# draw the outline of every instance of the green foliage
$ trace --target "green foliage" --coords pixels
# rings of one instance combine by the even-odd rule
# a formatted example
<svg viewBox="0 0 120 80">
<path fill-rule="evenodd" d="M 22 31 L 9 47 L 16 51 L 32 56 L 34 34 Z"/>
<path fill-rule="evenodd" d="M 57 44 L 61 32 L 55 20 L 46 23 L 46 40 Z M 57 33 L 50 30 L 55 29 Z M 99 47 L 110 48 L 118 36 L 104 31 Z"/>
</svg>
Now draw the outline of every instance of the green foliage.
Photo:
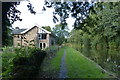
<svg viewBox="0 0 120 80">
<path fill-rule="evenodd" d="M 120 29 L 119 25 L 120 27 L 119 20 L 120 20 L 119 15 L 120 11 L 118 10 L 119 4 L 119 2 L 114 2 L 116 3 L 110 2 L 112 3 L 104 2 L 102 3 L 97 3 L 90 9 L 90 13 L 88 17 L 84 20 L 80 26 L 82 26 L 81 31 L 81 32 L 78 30 L 75 31 L 75 30 L 72 31 L 70 37 L 68 41 L 71 42 L 76 43 L 80 43 L 80 46 L 90 46 L 91 43 L 91 46 L 96 48 L 99 47 L 99 46 L 108 48 L 111 47 L 111 43 L 115 42 L 114 47 L 115 45 L 117 49 L 120 45 L 119 41 Z M 119 45 L 116 45 L 117 44 Z"/>
<path fill-rule="evenodd" d="M 46 58 L 49 58 L 47 59 L 54 57 L 55 56 L 57 51 L 59 50 L 59 46 L 57 45 L 53 45 L 55 46 L 48 47 L 45 49 L 46 53 L 47 53 Z"/>
<path fill-rule="evenodd" d="M 52 32 L 52 31 L 50 26 L 43 26 L 42 28 L 46 29 L 48 31 Z"/>
<path fill-rule="evenodd" d="M 53 46 L 46 49 L 47 54 L 46 55 L 46 56 L 42 65 L 42 70 L 43 74 L 41 74 L 41 77 L 44 78 L 58 78 L 59 73 L 58 75 L 60 69 L 60 65 L 62 56 L 64 52 L 64 48 L 57 46 Z"/>
<path fill-rule="evenodd" d="M 57 78 L 58 76 L 60 65 L 60 59 L 63 53 L 62 54 L 61 48 L 63 48 L 57 45 L 55 45 L 50 47 L 49 47 L 45 49 L 46 53 L 46 56 L 42 64 L 40 69 L 41 69 L 39 72 L 39 73 L 38 77 L 41 78 Z"/>
<path fill-rule="evenodd" d="M 4 49 L 3 47 L 2 60 L 2 77 L 5 78 L 14 78 L 12 77 L 16 78 L 14 77 L 18 78 L 18 77 L 20 78 L 29 77 L 29 76 L 33 77 L 37 72 L 46 54 L 45 52 L 40 50 L 40 49 L 33 47 L 27 47 L 17 48 L 9 47 L 5 47 Z"/>
<path fill-rule="evenodd" d="M 60 71 L 60 69 L 61 59 L 64 53 L 64 48 L 63 48 L 61 49 L 57 52 L 56 58 L 55 56 L 52 60 L 51 59 L 50 66 L 51 68 L 49 69 L 54 70 L 58 72 Z"/>
<path fill-rule="evenodd" d="M 71 42 L 72 47 L 81 52 L 86 56 L 95 61 L 104 68 L 109 71 L 114 72 L 115 72 L 116 75 L 118 75 L 119 71 L 117 71 L 118 69 L 119 68 L 114 65 L 118 65 L 119 61 L 118 59 L 119 53 L 120 52 L 109 52 L 112 54 L 109 54 L 107 50 L 110 49 L 111 51 L 114 50 L 119 50 L 120 48 L 120 16 L 120 10 L 118 10 L 120 6 L 119 2 L 104 2 L 100 3 L 98 2 L 94 4 L 94 6 L 90 9 L 90 13 L 88 17 L 84 20 L 80 26 L 82 26 L 83 27 L 79 30 L 73 30 L 70 34 L 70 38 L 68 40 L 70 44 Z M 91 48 L 95 50 L 90 50 Z M 95 51 L 96 50 L 98 51 Z"/>
<path fill-rule="evenodd" d="M 12 47 L 6 47 L 2 49 L 4 50 L 3 51 L 1 56 L 2 58 L 2 76 L 9 77 L 11 78 L 12 76 L 8 74 L 11 74 L 13 66 L 13 60 L 16 56 L 16 53 L 13 52 L 14 48 Z"/>
<path fill-rule="evenodd" d="M 13 73 L 17 75 L 13 75 L 14 78 L 34 78 L 36 74 L 37 74 L 40 67 L 46 54 L 46 52 L 45 51 L 37 50 L 35 48 L 35 51 L 30 53 L 32 54 L 28 57 L 24 57 L 22 56 L 18 58 L 14 59 L 13 63 L 14 63 Z"/>
<path fill-rule="evenodd" d="M 66 41 L 66 37 L 68 37 L 69 32 L 67 31 L 68 29 L 67 25 L 66 27 L 63 28 L 65 29 L 62 29 L 62 25 L 60 24 L 56 25 L 53 29 L 53 33 L 57 36 L 57 43 L 60 45 L 64 42 Z"/>
<path fill-rule="evenodd" d="M 77 1 L 79 2 L 72 1 L 74 2 L 70 1 L 67 1 L 67 0 L 62 2 L 56 1 L 58 2 L 54 1 L 47 1 L 46 0 L 45 5 L 47 8 L 51 8 L 51 7 L 55 9 L 53 13 L 53 22 L 55 23 L 59 21 L 60 20 L 60 24 L 62 25 L 62 29 L 67 26 L 67 24 L 66 19 L 70 17 L 73 17 L 75 19 L 74 24 L 74 28 L 81 29 L 82 27 L 83 26 L 79 26 L 81 20 L 82 22 L 84 19 L 84 17 L 87 17 L 89 13 L 89 7 L 90 9 L 92 2 L 91 4 L 88 2 L 82 3 L 84 2 L 81 2 Z M 44 6 L 43 8 L 45 10 L 46 10 Z M 59 17 L 60 19 L 58 19 Z"/>
</svg>

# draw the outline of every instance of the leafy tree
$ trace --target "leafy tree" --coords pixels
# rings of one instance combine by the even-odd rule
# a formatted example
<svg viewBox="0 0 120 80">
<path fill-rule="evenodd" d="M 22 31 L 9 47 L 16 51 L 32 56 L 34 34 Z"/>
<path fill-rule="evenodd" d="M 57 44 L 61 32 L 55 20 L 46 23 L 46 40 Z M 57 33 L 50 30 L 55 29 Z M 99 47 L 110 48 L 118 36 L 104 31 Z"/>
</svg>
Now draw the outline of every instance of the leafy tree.
<svg viewBox="0 0 120 80">
<path fill-rule="evenodd" d="M 10 2 L 12 3 L 8 2 L 3 2 L 2 5 L 2 39 L 3 45 L 8 45 L 11 41 L 10 42 L 11 36 L 10 38 L 10 33 L 11 29 L 10 31 L 11 24 L 8 18 L 9 15 L 7 14 L 11 12 L 9 10 L 11 9 L 9 8 L 13 8 L 13 12 L 10 13 L 14 16 L 17 14 L 14 14 L 20 12 L 14 8 L 16 7 L 13 5 L 17 5 L 17 3 L 15 2 Z M 14 19 L 11 19 L 11 21 L 14 21 Z M 8 11 L 9 11 L 9 12 L 8 13 Z M 18 17 L 18 16 L 17 15 L 17 17 Z"/>
<path fill-rule="evenodd" d="M 92 25 L 94 26 L 94 30 L 95 34 L 99 34 L 101 37 L 102 41 L 105 41 L 107 43 L 107 47 L 109 46 L 108 43 L 113 40 L 115 40 L 115 39 L 119 34 L 120 36 L 120 28 L 119 30 L 120 26 L 119 28 L 120 24 L 119 25 L 120 17 L 119 19 L 120 13 L 119 15 L 120 11 L 118 10 L 120 5 L 119 2 L 114 2 L 116 3 L 111 2 L 109 3 L 105 2 L 107 3 L 97 3 L 95 7 L 94 8 L 95 14 L 91 14 L 90 17 L 93 17 L 94 21 L 95 19 L 96 24 Z"/>
<path fill-rule="evenodd" d="M 20 11 L 16 9 L 17 5 L 21 4 L 19 3 L 21 2 L 2 2 L 2 45 L 5 46 L 11 45 L 12 39 L 11 41 L 12 38 L 11 33 L 12 25 L 15 21 L 20 20 L 18 21 L 22 21 L 22 19 L 20 17 L 21 12 Z M 37 13 L 33 10 L 34 6 L 33 8 L 31 3 L 27 3 L 29 4 L 27 6 L 29 11 L 33 14 Z"/>
<path fill-rule="evenodd" d="M 53 22 L 55 22 L 55 23 L 60 20 L 61 23 L 59 24 L 62 24 L 62 28 L 63 28 L 67 25 L 66 21 L 67 17 L 68 19 L 71 15 L 74 19 L 75 17 L 74 28 L 78 28 L 79 29 L 83 27 L 81 26 L 79 26 L 82 21 L 84 21 L 84 17 L 85 19 L 89 14 L 89 10 L 92 5 L 88 2 L 82 3 L 84 2 L 74 2 L 70 1 L 72 2 L 68 1 L 61 3 L 63 2 L 59 2 L 47 1 L 46 0 L 45 5 L 43 8 L 43 10 L 46 10 L 45 7 L 49 8 L 51 8 L 51 7 L 55 9 L 55 11 L 53 13 Z M 57 18 L 56 15 L 59 15 L 60 19 Z"/>
<path fill-rule="evenodd" d="M 62 26 L 63 25 L 59 24 L 57 25 L 53 28 L 53 32 L 58 38 L 58 44 L 61 45 L 65 40 L 66 42 L 66 38 L 67 38 L 69 33 L 68 30 L 67 25 L 64 30 L 63 28 L 62 30 Z"/>
<path fill-rule="evenodd" d="M 50 26 L 45 26 L 41 27 L 43 28 L 51 32 L 52 32 L 52 31 Z"/>
</svg>

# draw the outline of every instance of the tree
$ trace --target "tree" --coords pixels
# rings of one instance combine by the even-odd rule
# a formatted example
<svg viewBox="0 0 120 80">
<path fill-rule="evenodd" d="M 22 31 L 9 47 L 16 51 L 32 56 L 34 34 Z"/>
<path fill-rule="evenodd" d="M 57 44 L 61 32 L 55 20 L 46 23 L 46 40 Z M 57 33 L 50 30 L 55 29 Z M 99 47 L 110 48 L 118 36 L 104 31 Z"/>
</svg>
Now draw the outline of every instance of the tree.
<svg viewBox="0 0 120 80">
<path fill-rule="evenodd" d="M 42 28 L 43 28 L 51 32 L 52 32 L 51 27 L 49 26 L 42 26 Z"/>
<path fill-rule="evenodd" d="M 61 3 L 63 2 L 55 2 L 51 1 L 47 1 L 46 0 L 45 5 L 43 8 L 43 10 L 46 10 L 45 7 L 49 8 L 51 8 L 51 7 L 55 9 L 55 11 L 53 13 L 53 22 L 55 23 L 60 20 L 61 23 L 59 24 L 62 24 L 62 28 L 63 28 L 67 25 L 66 21 L 67 17 L 68 19 L 71 15 L 74 19 L 75 17 L 74 28 L 79 28 L 79 29 L 83 27 L 78 25 L 80 25 L 83 20 L 84 22 L 84 20 L 89 14 L 89 9 L 90 9 L 92 5 L 88 2 L 82 3 L 84 2 L 72 2 L 68 1 Z M 56 15 L 59 15 L 60 19 L 57 18 Z"/>
<path fill-rule="evenodd" d="M 20 17 L 21 12 L 20 11 L 16 9 L 16 6 L 20 4 L 20 2 L 3 2 L 2 5 L 2 45 L 5 46 L 11 45 L 11 41 L 12 43 L 11 39 L 12 39 L 11 33 L 12 29 L 11 31 L 12 28 L 12 24 L 16 21 L 18 20 L 22 21 L 22 19 Z M 29 11 L 33 14 L 37 13 L 33 10 L 34 6 L 33 8 L 31 3 L 27 3 L 29 4 L 27 6 Z"/>
<path fill-rule="evenodd" d="M 11 28 L 10 30 L 11 24 L 7 16 L 10 16 L 8 15 L 8 11 L 11 12 L 9 11 L 11 7 L 12 8 L 13 8 L 14 13 L 13 11 L 12 13 L 14 16 L 16 12 L 20 12 L 17 10 L 16 10 L 14 5 L 18 5 L 17 4 L 16 2 L 10 2 L 12 3 L 8 2 L 3 2 L 2 5 L 2 45 L 5 46 L 9 44 L 10 42 L 11 44 L 11 35 L 10 37 Z"/>
<path fill-rule="evenodd" d="M 114 2 L 116 3 L 112 2 L 107 3 L 103 2 L 105 3 L 97 3 L 93 10 L 94 10 L 95 13 L 91 12 L 90 16 L 94 21 L 96 23 L 93 23 L 94 33 L 101 36 L 101 40 L 103 43 L 104 46 L 104 41 L 107 45 L 108 48 L 109 46 L 109 42 L 110 44 L 112 40 L 113 41 L 120 42 L 115 40 L 117 39 L 115 38 L 119 38 L 118 35 L 120 35 L 120 26 L 119 22 L 120 20 L 119 15 L 120 17 L 120 12 L 119 10 L 120 4 L 119 4 L 120 2 Z M 120 45 L 120 43 L 117 44 Z"/>
<path fill-rule="evenodd" d="M 58 41 L 57 39 L 59 45 L 60 45 L 64 42 L 65 42 L 67 37 L 68 37 L 69 32 L 67 31 L 68 29 L 66 25 L 65 29 L 62 29 L 62 25 L 60 24 L 56 25 L 53 29 L 53 33 L 57 36 Z"/>
</svg>

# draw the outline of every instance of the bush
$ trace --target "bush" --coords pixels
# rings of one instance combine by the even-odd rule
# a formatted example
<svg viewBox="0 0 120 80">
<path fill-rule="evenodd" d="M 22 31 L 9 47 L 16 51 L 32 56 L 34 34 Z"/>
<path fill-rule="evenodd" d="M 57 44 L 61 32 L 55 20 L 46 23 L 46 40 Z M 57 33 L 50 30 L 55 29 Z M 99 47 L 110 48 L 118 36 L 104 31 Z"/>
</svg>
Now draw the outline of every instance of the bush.
<svg viewBox="0 0 120 80">
<path fill-rule="evenodd" d="M 17 55 L 13 52 L 13 48 L 11 47 L 5 47 L 4 49 L 3 47 L 3 52 L 1 56 L 2 58 L 2 74 L 0 74 L 4 77 L 11 78 L 13 76 L 10 75 L 12 71 L 13 65 L 13 60 L 16 56 Z"/>
<path fill-rule="evenodd" d="M 27 51 L 31 53 L 27 53 L 30 55 L 25 57 L 26 56 L 22 56 L 18 58 L 14 59 L 14 60 L 13 63 L 14 61 L 14 66 L 13 71 L 15 75 L 14 74 L 14 78 L 28 78 L 32 77 L 32 78 L 36 75 L 43 60 L 46 54 L 46 52 L 44 51 L 40 51 L 42 50 L 38 49 L 34 48 L 36 49 L 31 49 Z"/>
<path fill-rule="evenodd" d="M 49 47 L 45 49 L 45 50 L 47 54 L 46 58 L 47 56 L 47 58 L 51 58 L 55 56 L 57 51 L 60 49 L 60 46 L 56 45 Z"/>
<path fill-rule="evenodd" d="M 2 59 L 3 63 L 2 61 L 3 65 L 2 67 L 3 71 L 2 76 L 4 78 L 27 78 L 35 76 L 36 72 L 37 73 L 40 66 L 46 54 L 46 52 L 45 51 L 41 51 L 40 49 L 32 47 L 15 48 L 11 48 L 7 47 L 3 49 Z"/>
</svg>

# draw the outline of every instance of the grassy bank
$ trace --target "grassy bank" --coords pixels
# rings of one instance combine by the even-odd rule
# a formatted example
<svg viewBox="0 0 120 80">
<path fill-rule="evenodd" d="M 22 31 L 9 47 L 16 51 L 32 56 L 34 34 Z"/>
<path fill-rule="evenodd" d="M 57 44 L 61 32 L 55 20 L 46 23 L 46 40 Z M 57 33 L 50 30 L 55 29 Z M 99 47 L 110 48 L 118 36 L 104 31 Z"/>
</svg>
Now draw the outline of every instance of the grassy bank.
<svg viewBox="0 0 120 80">
<path fill-rule="evenodd" d="M 63 55 L 64 51 L 64 48 L 62 48 L 58 50 L 51 53 L 51 50 L 55 49 L 53 47 L 52 49 L 48 51 L 46 49 L 46 52 L 48 52 L 44 61 L 43 62 L 40 73 L 39 73 L 38 77 L 47 78 L 52 78 L 50 77 L 54 78 L 57 78 L 58 76 L 58 74 L 60 70 L 61 59 Z"/>
<path fill-rule="evenodd" d="M 68 77 L 71 78 L 107 78 L 108 76 L 107 72 L 106 74 L 100 67 L 99 68 L 97 64 L 91 61 L 84 56 L 80 53 L 74 49 L 72 48 L 66 48 L 66 54 L 67 52 L 66 57 L 66 61 L 68 72 Z"/>
</svg>

